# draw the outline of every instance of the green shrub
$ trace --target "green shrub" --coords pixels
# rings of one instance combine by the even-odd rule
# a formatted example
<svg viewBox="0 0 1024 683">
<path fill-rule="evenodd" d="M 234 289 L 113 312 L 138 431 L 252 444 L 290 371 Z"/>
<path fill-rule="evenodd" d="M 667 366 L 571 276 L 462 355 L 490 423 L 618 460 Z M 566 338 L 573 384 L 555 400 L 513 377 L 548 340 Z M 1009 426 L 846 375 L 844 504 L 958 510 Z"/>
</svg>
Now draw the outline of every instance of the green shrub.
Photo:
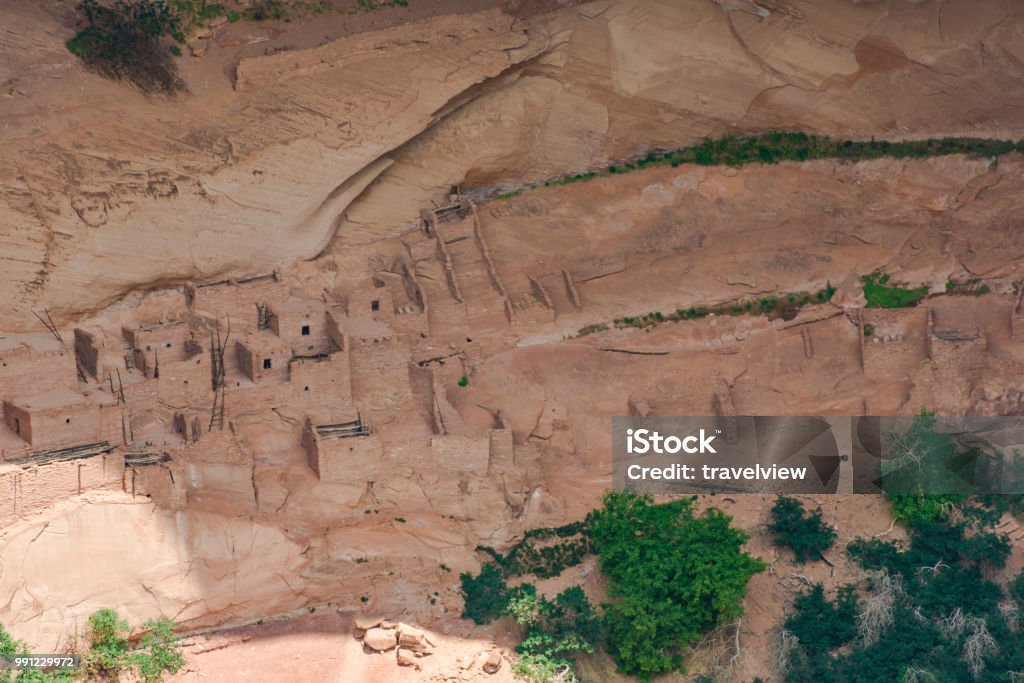
<svg viewBox="0 0 1024 683">
<path fill-rule="evenodd" d="M 254 21 L 281 20 L 288 20 L 290 17 L 287 5 L 279 0 L 257 0 L 243 11 L 245 18 Z"/>
<path fill-rule="evenodd" d="M 170 52 L 161 40 L 166 36 L 180 43 L 184 42 L 186 29 L 180 15 L 164 0 L 116 0 L 108 5 L 96 0 L 81 0 L 77 8 L 85 25 L 66 45 L 69 51 L 82 59 L 89 68 L 106 77 L 130 82 L 144 92 L 170 95 L 184 90 L 184 83 L 178 74 Z"/>
<path fill-rule="evenodd" d="M 808 591 L 798 595 L 794 602 L 794 614 L 786 619 L 784 627 L 797 638 L 804 649 L 810 652 L 826 652 L 834 650 L 854 640 L 857 636 L 856 620 L 857 614 L 857 596 L 852 586 L 847 586 L 841 589 L 835 603 L 825 598 L 823 584 L 817 583 Z"/>
<path fill-rule="evenodd" d="M 185 660 L 174 632 L 175 624 L 170 619 L 162 618 L 148 621 L 143 626 L 145 632 L 140 639 L 139 648 L 128 657 L 128 665 L 134 668 L 140 680 L 144 683 L 158 683 L 164 679 L 164 673 L 175 674 L 184 666 Z M 312 606 L 309 611 L 316 611 Z"/>
<path fill-rule="evenodd" d="M 489 554 L 502 571 L 503 576 L 510 577 L 531 574 L 541 578 L 548 578 L 557 576 L 566 568 L 580 563 L 585 555 L 593 551 L 590 539 L 577 533 L 577 537 L 558 543 L 547 545 L 540 545 L 535 542 L 539 537 L 528 537 L 521 543 L 514 547 L 504 556 L 492 549 L 483 547 L 478 549 Z"/>
<path fill-rule="evenodd" d="M 458 386 L 463 387 L 463 388 L 468 386 L 469 382 L 468 378 L 466 376 L 462 376 L 458 381 Z"/>
<path fill-rule="evenodd" d="M 548 180 L 546 184 L 563 184 L 623 173 L 640 168 L 661 164 L 677 167 L 683 164 L 740 166 L 753 163 L 774 164 L 785 161 L 801 162 L 818 159 L 834 159 L 851 162 L 862 160 L 884 158 L 917 158 L 961 154 L 974 158 L 990 158 L 1014 151 L 1024 151 L 1024 141 L 997 140 L 974 138 L 950 138 L 891 142 L 887 141 L 875 141 L 833 140 L 826 137 L 797 132 L 776 132 L 746 136 L 726 135 L 719 138 L 706 138 L 700 143 L 661 154 L 648 154 L 631 162 L 609 165 L 606 170 L 585 173 Z"/>
<path fill-rule="evenodd" d="M 803 503 L 793 498 L 779 496 L 771 511 L 772 520 L 768 528 L 775 536 L 775 543 L 793 549 L 796 561 L 800 563 L 822 556 L 822 552 L 832 546 L 836 536 L 835 529 L 823 522 L 820 508 L 805 514 Z"/>
<path fill-rule="evenodd" d="M 508 604 L 510 594 L 501 570 L 496 564 L 488 562 L 483 565 L 479 574 L 475 577 L 467 571 L 460 575 L 461 587 L 465 604 L 462 617 L 471 619 L 477 624 L 485 624 L 504 615 Z"/>
<path fill-rule="evenodd" d="M 887 496 L 890 500 L 890 510 L 895 518 L 908 525 L 921 521 L 934 522 L 947 520 L 953 508 L 966 499 L 965 495 L 953 494 L 888 494 Z"/>
<path fill-rule="evenodd" d="M 898 308 L 912 306 L 926 297 L 928 293 L 928 287 L 924 285 L 910 289 L 889 284 L 890 276 L 877 270 L 869 274 L 861 277 L 868 308 Z"/>
<path fill-rule="evenodd" d="M 622 672 L 645 677 L 683 668 L 682 652 L 696 643 L 704 632 L 740 616 L 748 579 L 765 568 L 764 563 L 741 551 L 749 535 L 730 526 L 731 518 L 714 509 L 699 516 L 694 514 L 690 498 L 655 505 L 650 496 L 627 493 L 606 493 L 602 508 L 588 515 L 587 526 L 603 573 L 607 576 L 609 596 L 614 601 L 605 606 L 608 648 Z"/>
<path fill-rule="evenodd" d="M 1002 610 L 1006 597 L 999 585 L 985 577 L 986 570 L 1003 566 L 1010 548 L 1005 538 L 983 530 L 968 536 L 965 524 L 919 521 L 910 528 L 910 545 L 873 539 L 859 539 L 848 546 L 849 553 L 863 568 L 875 572 L 865 587 L 871 596 L 858 604 L 853 584 L 841 588 L 836 602 L 827 601 L 819 584 L 795 600 L 793 614 L 785 621 L 785 629 L 796 637 L 797 646 L 789 652 L 785 680 L 793 682 L 830 681 L 1013 681 L 1008 674 L 1024 667 L 1024 632 L 1018 628 L 1016 612 Z M 1009 583 L 1010 596 L 1017 600 L 1017 579 Z"/>
<path fill-rule="evenodd" d="M 185 663 L 174 632 L 175 622 L 165 618 L 149 620 L 142 626 L 145 630 L 135 651 L 129 651 L 128 634 L 131 626 L 112 609 L 106 608 L 93 612 L 87 623 L 87 639 L 90 647 L 83 656 L 82 667 L 88 676 L 105 680 L 110 679 L 117 680 L 123 671 L 131 669 L 137 679 L 145 683 L 157 683 L 163 680 L 165 673 L 177 673 Z"/>
<path fill-rule="evenodd" d="M 518 623 L 526 628 L 522 642 L 515 648 L 521 657 L 513 666 L 514 672 L 520 677 L 530 681 L 545 682 L 553 679 L 562 672 L 571 672 L 576 656 L 581 653 L 593 653 L 602 636 L 602 625 L 600 617 L 578 585 L 568 588 L 551 601 L 542 596 L 538 596 L 534 585 L 524 584 L 517 595 L 509 600 L 508 611 Z"/>
<path fill-rule="evenodd" d="M 89 643 L 89 649 L 84 658 L 83 667 L 89 674 L 101 677 L 116 677 L 125 666 L 128 643 L 127 636 L 131 625 L 121 618 L 115 610 L 104 607 L 90 615 L 87 624 L 87 635 Z"/>
</svg>

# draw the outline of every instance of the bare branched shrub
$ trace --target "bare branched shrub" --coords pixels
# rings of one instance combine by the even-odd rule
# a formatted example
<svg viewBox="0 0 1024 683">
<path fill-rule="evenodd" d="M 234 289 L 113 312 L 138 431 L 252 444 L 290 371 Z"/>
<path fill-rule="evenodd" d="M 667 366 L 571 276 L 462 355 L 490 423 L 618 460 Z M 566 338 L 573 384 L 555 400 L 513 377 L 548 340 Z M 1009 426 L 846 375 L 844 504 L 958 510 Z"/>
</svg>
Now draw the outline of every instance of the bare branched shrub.
<svg viewBox="0 0 1024 683">
<path fill-rule="evenodd" d="M 1019 630 L 1020 626 L 1020 614 L 1018 605 L 1013 600 L 1010 600 L 999 603 L 998 608 L 1005 622 L 1010 630 L 1015 632 Z"/>
<path fill-rule="evenodd" d="M 963 614 L 959 607 L 951 613 L 939 621 L 938 626 L 941 633 L 948 640 L 954 641 L 959 639 L 967 626 L 967 619 Z"/>
<path fill-rule="evenodd" d="M 799 641 L 794 634 L 784 628 L 780 628 L 776 634 L 776 642 L 773 651 L 773 664 L 774 668 L 779 675 L 780 679 L 784 679 L 789 671 L 789 666 L 791 655 L 794 649 L 799 647 Z"/>
<path fill-rule="evenodd" d="M 858 629 L 865 646 L 869 646 L 877 642 L 883 632 L 893 624 L 895 608 L 897 601 L 903 594 L 903 586 L 899 576 L 892 576 L 886 571 L 881 571 L 872 579 L 873 589 L 871 595 L 862 602 L 857 618 Z"/>
<path fill-rule="evenodd" d="M 998 646 L 995 640 L 988 630 L 986 622 L 980 618 L 972 618 L 967 625 L 967 629 L 970 634 L 964 644 L 963 657 L 968 668 L 975 678 L 979 676 L 985 665 L 984 661 L 985 657 L 998 651 Z"/>
<path fill-rule="evenodd" d="M 915 667 L 910 667 L 905 671 L 901 680 L 901 683 L 931 683 L 937 680 L 936 676 L 928 670 Z"/>
<path fill-rule="evenodd" d="M 953 524 L 959 524 L 965 522 L 965 515 L 960 505 L 951 501 L 944 501 L 942 504 L 942 508 L 947 520 Z"/>
</svg>

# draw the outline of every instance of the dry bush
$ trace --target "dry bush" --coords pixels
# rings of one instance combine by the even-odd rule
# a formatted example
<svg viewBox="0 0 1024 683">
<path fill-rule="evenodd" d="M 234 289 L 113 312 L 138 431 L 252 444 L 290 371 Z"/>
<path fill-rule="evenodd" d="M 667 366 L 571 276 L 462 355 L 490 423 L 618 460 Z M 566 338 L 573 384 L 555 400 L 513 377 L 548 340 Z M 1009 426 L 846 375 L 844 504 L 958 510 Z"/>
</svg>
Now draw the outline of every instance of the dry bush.
<svg viewBox="0 0 1024 683">
<path fill-rule="evenodd" d="M 794 634 L 784 628 L 780 628 L 776 634 L 776 642 L 773 651 L 773 667 L 779 675 L 780 679 L 785 679 L 789 669 L 790 656 L 794 649 L 799 647 L 799 641 Z"/>
<path fill-rule="evenodd" d="M 963 653 L 963 657 L 973 676 L 977 679 L 984 667 L 984 657 L 997 652 L 999 648 L 995 640 L 988 630 L 985 620 L 977 617 L 968 620 L 967 628 L 970 634 L 965 642 Z"/>
<path fill-rule="evenodd" d="M 901 680 L 901 683 L 931 683 L 937 681 L 937 679 L 935 675 L 927 670 L 915 667 L 910 667 L 905 671 Z"/>
<path fill-rule="evenodd" d="M 896 603 L 904 594 L 902 583 L 899 576 L 894 576 L 883 570 L 872 578 L 873 589 L 871 595 L 861 602 L 857 620 L 858 630 L 865 646 L 869 646 L 877 642 L 883 632 L 893 624 Z"/>
</svg>

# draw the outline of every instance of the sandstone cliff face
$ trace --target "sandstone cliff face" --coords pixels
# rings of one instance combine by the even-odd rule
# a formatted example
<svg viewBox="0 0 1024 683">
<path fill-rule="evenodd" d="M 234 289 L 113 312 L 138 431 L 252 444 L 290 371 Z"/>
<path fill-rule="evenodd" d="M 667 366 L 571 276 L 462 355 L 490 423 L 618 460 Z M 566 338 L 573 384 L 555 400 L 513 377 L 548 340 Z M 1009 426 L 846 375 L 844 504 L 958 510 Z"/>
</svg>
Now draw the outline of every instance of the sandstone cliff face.
<svg viewBox="0 0 1024 683">
<path fill-rule="evenodd" d="M 0 235 L 4 237 L 3 291 L 8 292 L 0 318 L 5 329 L 29 325 L 32 307 L 82 312 L 137 287 L 211 276 L 266 272 L 296 257 L 311 257 L 321 250 L 344 207 L 387 165 L 384 154 L 431 125 L 455 97 L 531 55 L 529 51 L 511 52 L 526 43 L 524 31 L 511 29 L 511 17 L 496 12 L 450 17 L 345 38 L 314 49 L 246 59 L 237 65 L 236 90 L 224 83 L 191 82 L 194 94 L 175 101 L 147 100 L 121 84 L 108 83 L 84 71 L 60 45 L 47 44 L 31 77 L 45 80 L 47 70 L 62 80 L 36 82 L 11 70 L 30 95 L 5 99 L 3 156 L 10 161 L 0 172 L 2 203 Z M 43 31 L 59 33 L 42 11 L 26 7 L 16 11 L 11 51 L 30 46 Z M 82 90 L 61 91 L 71 82 L 83 83 Z"/>
<path fill-rule="evenodd" d="M 338 244 L 374 239 L 415 221 L 418 207 L 454 183 L 506 185 L 599 163 L 656 146 L 676 147 L 710 133 L 785 127 L 861 136 L 1003 133 L 1020 125 L 1022 9 L 996 0 L 923 3 L 792 2 L 769 4 L 655 0 L 602 0 L 516 23 L 498 11 L 442 18 L 345 37 L 314 48 L 289 50 L 289 40 L 309 43 L 313 19 L 254 37 L 250 25 L 232 25 L 202 61 L 187 58 L 182 66 L 192 94 L 175 101 L 154 101 L 85 72 L 61 44 L 73 29 L 56 7 L 20 4 L 6 13 L 2 154 L 9 162 L 0 171 L 0 237 L 4 246 L 0 327 L 14 329 L 34 326 L 33 307 L 69 317 L 93 310 L 132 289 L 178 281 L 267 272 L 287 260 L 315 256 L 339 227 Z M 268 38 L 274 54 L 257 57 L 235 45 Z"/>
<path fill-rule="evenodd" d="M 49 5 L 16 6 L 0 43 L 4 50 L 0 192 L 0 331 L 37 327 L 32 309 L 50 308 L 69 338 L 72 316 L 99 339 L 100 368 L 120 368 L 128 385 L 123 424 L 137 447 L 174 450 L 173 466 L 125 476 L 123 491 L 90 491 L 0 529 L 0 621 L 41 649 L 52 649 L 95 608 L 114 605 L 135 622 L 161 613 L 194 627 L 249 621 L 327 601 L 450 624 L 461 608 L 455 577 L 476 566 L 475 546 L 508 544 L 527 528 L 561 523 L 585 515 L 608 484 L 608 419 L 642 403 L 662 413 L 704 414 L 720 399 L 742 413 L 915 412 L 924 404 L 951 412 L 1019 412 L 1023 398 L 1020 300 L 1022 159 L 943 159 L 722 169 L 661 167 L 564 188 L 543 188 L 457 216 L 439 226 L 452 242 L 408 227 L 454 183 L 470 189 L 513 186 L 647 150 L 682 145 L 708 134 L 788 127 L 855 136 L 1020 135 L 1023 14 L 1016 5 L 991 2 L 906 3 L 601 0 L 521 22 L 494 10 L 321 40 L 316 25 L 228 26 L 204 59 L 182 61 L 192 94 L 174 102 L 152 101 L 82 71 L 60 43 L 72 30 Z M 212 429 L 209 358 L 194 367 L 165 358 L 160 380 L 124 366 L 122 327 L 230 314 L 238 337 L 256 327 L 254 306 L 271 302 L 380 312 L 380 289 L 395 299 L 347 354 L 338 383 L 313 393 L 299 380 L 258 385 L 234 368 L 224 429 Z M 643 312 L 821 286 L 841 283 L 838 307 L 816 307 L 788 325 L 740 316 L 567 339 L 585 326 Z M 383 457 L 370 474 L 342 460 L 336 482 L 313 471 L 299 439 L 307 414 L 359 408 L 381 437 Z M 853 310 L 863 303 L 856 275 L 881 265 L 940 294 L 948 278 L 985 277 L 989 296 L 941 300 L 866 321 L 887 332 L 868 344 Z M 139 295 L 170 284 L 268 273 L 277 268 L 282 279 L 190 309 L 180 288 Z M 750 605 L 748 680 L 763 670 L 781 598 Z M 508 446 L 463 472 L 457 454 L 507 427 Z M 14 464 L 1 464 L 12 520 L 29 478 Z M 888 523 L 875 500 L 832 512 L 855 529 L 858 510 L 882 531 Z M 180 412 L 202 416 L 203 438 L 187 445 L 172 427 Z M 77 381 L 69 354 L 60 384 L 114 395 L 114 379 Z M 744 528 L 762 526 L 764 504 L 733 505 Z M 934 331 L 973 329 L 971 340 L 943 346 Z M 334 372 L 332 363 L 294 369 L 311 383 Z M 57 369 L 49 355 L 35 369 L 50 382 Z M 778 584 L 765 574 L 755 588 L 767 596 Z M 256 34 L 272 48 L 236 47 Z M 34 383 L 26 371 L 18 375 L 18 392 Z M 0 450 L 20 438 L 4 432 Z"/>
</svg>

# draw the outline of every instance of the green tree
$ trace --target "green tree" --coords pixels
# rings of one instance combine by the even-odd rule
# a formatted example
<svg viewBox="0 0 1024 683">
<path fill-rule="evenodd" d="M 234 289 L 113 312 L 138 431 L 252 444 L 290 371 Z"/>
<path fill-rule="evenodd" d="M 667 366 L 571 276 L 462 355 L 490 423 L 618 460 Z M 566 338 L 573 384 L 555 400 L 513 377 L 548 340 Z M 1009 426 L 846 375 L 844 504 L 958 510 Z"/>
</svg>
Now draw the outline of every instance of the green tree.
<svg viewBox="0 0 1024 683">
<path fill-rule="evenodd" d="M 101 677 L 114 677 L 124 668 L 128 644 L 127 634 L 130 630 L 130 624 L 121 618 L 115 610 L 108 608 L 103 608 L 90 615 L 87 624 L 90 647 L 84 658 L 83 665 L 88 673 Z"/>
<path fill-rule="evenodd" d="M 464 610 L 461 617 L 471 619 L 477 624 L 485 624 L 504 615 L 509 601 L 509 590 L 505 583 L 501 569 L 493 563 L 487 562 L 481 568 L 481 572 L 475 577 L 467 571 L 460 575 L 461 587 L 464 598 Z"/>
<path fill-rule="evenodd" d="M 793 551 L 797 562 L 802 563 L 816 557 L 823 557 L 822 552 L 832 546 L 836 536 L 835 529 L 824 522 L 820 508 L 806 514 L 803 504 L 794 498 L 779 496 L 771 511 L 772 521 L 768 528 L 775 536 L 775 544 L 789 546 Z"/>
<path fill-rule="evenodd" d="M 562 592 L 552 601 L 537 593 L 533 584 L 523 584 L 516 595 L 509 600 L 508 611 L 519 624 L 525 627 L 524 637 L 516 649 L 522 657 L 512 666 L 517 675 L 527 680 L 542 683 L 560 677 L 563 681 L 573 669 L 575 658 L 581 653 L 593 653 L 603 634 L 601 619 L 579 586 L 573 586 Z"/>
<path fill-rule="evenodd" d="M 95 0 L 81 0 L 77 8 L 85 26 L 66 45 L 68 50 L 82 59 L 89 68 L 106 77 L 128 81 L 146 93 L 160 93 L 169 95 L 184 90 L 184 83 L 178 73 L 169 48 L 162 39 L 166 36 L 179 43 L 184 43 L 186 28 L 180 14 L 164 0 L 115 0 L 109 4 Z"/>
<path fill-rule="evenodd" d="M 178 639 L 174 632 L 175 624 L 170 619 L 162 618 L 147 621 L 144 625 L 146 631 L 140 639 L 139 648 L 128 657 L 128 664 L 134 668 L 143 683 L 158 683 L 163 680 L 163 673 L 175 674 L 184 666 L 185 660 L 178 644 Z"/>
<path fill-rule="evenodd" d="M 704 632 L 741 616 L 748 580 L 766 567 L 764 563 L 742 551 L 749 535 L 730 526 L 731 518 L 714 509 L 695 516 L 690 498 L 657 505 L 650 496 L 631 493 L 607 493 L 602 508 L 588 515 L 587 526 L 604 574 L 608 577 L 610 604 L 605 605 L 607 644 L 622 672 L 644 678 L 682 668 L 684 651 L 695 644 Z"/>
<path fill-rule="evenodd" d="M 67 671 L 22 670 L 15 676 L 13 672 L 8 670 L 0 670 L 0 683 L 71 683 L 73 679 L 72 673 Z M 0 624 L 0 656 L 7 658 L 19 655 L 29 655 L 28 647 L 22 642 L 15 639 Z"/>
</svg>

